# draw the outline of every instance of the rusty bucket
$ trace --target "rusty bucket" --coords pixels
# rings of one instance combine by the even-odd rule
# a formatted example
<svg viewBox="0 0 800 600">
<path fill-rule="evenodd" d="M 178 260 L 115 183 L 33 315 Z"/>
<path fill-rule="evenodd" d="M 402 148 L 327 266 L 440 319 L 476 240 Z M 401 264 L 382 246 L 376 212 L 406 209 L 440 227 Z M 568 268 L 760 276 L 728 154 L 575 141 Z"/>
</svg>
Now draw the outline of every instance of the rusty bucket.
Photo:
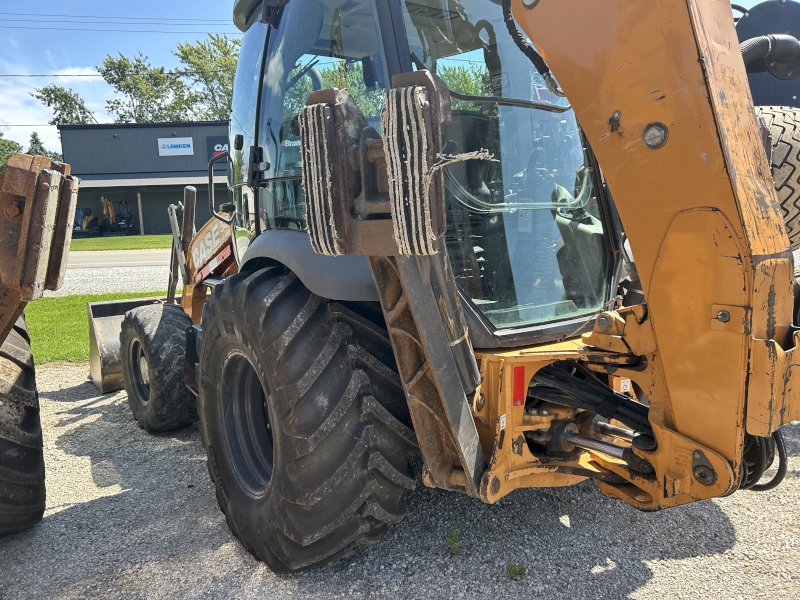
<svg viewBox="0 0 800 600">
<path fill-rule="evenodd" d="M 90 376 L 93 382 L 101 393 L 107 393 L 123 389 L 124 383 L 120 355 L 120 335 L 122 322 L 126 313 L 134 308 L 150 304 L 163 302 L 164 298 L 151 297 L 100 302 L 87 302 L 87 310 L 89 322 Z"/>
</svg>

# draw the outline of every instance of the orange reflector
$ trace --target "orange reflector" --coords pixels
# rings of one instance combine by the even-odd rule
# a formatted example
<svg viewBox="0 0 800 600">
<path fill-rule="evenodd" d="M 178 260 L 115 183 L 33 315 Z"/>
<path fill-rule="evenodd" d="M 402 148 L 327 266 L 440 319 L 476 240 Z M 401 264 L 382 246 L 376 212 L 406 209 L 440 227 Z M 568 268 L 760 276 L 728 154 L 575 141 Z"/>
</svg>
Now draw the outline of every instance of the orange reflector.
<svg viewBox="0 0 800 600">
<path fill-rule="evenodd" d="M 514 406 L 523 406 L 525 401 L 526 394 L 525 393 L 525 366 L 517 366 L 513 368 L 513 402 Z"/>
</svg>

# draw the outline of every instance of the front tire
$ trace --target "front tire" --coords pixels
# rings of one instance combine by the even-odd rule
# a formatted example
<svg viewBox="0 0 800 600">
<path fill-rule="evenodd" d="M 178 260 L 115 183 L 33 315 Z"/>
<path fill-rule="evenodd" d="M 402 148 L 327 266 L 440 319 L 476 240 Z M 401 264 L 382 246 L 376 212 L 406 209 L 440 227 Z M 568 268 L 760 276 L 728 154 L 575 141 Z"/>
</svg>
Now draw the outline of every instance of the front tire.
<svg viewBox="0 0 800 600">
<path fill-rule="evenodd" d="M 416 445 L 403 392 L 379 308 L 368 305 L 346 306 L 325 300 L 309 292 L 294 274 L 277 267 L 232 276 L 215 288 L 204 309 L 200 361 L 201 377 L 198 401 L 202 439 L 207 451 L 209 472 L 216 487 L 217 499 L 232 531 L 252 554 L 267 563 L 274 572 L 287 572 L 321 565 L 381 539 L 390 525 L 404 518 L 403 493 L 415 485 L 408 463 L 409 450 Z"/>
<path fill-rule="evenodd" d="M 42 431 L 33 357 L 30 348 L 30 341 L 24 317 L 20 317 L 0 349 L 0 536 L 27 528 L 41 521 L 44 513 L 46 497 Z"/>
<path fill-rule="evenodd" d="M 125 313 L 120 335 L 120 357 L 128 401 L 136 421 L 147 433 L 159 433 L 187 426 L 197 420 L 196 401 L 184 382 L 184 369 L 187 328 L 191 326 L 191 320 L 180 306 L 157 303 L 136 308 Z"/>
</svg>

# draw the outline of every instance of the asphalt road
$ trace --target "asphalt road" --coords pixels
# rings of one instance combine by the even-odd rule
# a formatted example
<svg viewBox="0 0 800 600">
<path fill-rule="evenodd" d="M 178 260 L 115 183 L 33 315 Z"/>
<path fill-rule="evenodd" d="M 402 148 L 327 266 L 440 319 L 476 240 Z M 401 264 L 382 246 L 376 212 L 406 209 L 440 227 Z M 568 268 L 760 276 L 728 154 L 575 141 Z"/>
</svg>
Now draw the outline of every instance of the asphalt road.
<svg viewBox="0 0 800 600">
<path fill-rule="evenodd" d="M 69 253 L 68 269 L 91 268 L 127 267 L 168 266 L 170 262 L 170 249 L 151 249 L 149 250 L 118 250 L 96 251 L 73 251 Z"/>
</svg>

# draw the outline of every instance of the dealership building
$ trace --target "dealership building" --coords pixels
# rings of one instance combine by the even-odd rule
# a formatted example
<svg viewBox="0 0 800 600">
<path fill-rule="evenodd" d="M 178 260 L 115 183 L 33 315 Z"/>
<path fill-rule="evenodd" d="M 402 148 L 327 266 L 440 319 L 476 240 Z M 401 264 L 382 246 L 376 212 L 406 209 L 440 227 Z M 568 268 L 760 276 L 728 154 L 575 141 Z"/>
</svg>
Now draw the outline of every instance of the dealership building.
<svg viewBox="0 0 800 600">
<path fill-rule="evenodd" d="M 207 122 L 77 125 L 59 125 L 64 161 L 70 165 L 72 174 L 81 179 L 77 206 L 102 214 L 101 196 L 113 202 L 117 211 L 126 210 L 133 215 L 138 231 L 148 234 L 164 234 L 170 231 L 167 207 L 182 200 L 184 187 L 190 185 L 198 188 L 196 222 L 198 227 L 211 217 L 208 207 L 208 161 L 216 154 L 228 149 L 228 121 L 212 121 Z M 227 197 L 227 180 L 226 161 L 220 160 L 215 166 L 214 176 L 215 196 L 219 205 Z"/>
</svg>

